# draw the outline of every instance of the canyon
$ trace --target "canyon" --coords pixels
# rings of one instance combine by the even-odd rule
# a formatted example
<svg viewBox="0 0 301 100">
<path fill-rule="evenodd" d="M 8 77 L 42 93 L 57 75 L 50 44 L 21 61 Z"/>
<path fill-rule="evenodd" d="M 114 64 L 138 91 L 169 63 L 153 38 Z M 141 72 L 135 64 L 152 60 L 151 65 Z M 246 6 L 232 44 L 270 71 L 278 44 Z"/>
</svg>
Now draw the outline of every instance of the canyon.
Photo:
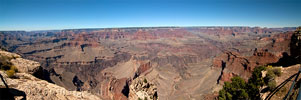
<svg viewBox="0 0 301 100">
<path fill-rule="evenodd" d="M 41 73 L 34 76 L 73 91 L 86 91 L 95 95 L 104 100 L 122 100 L 132 98 L 138 99 L 139 94 L 130 91 L 145 90 L 142 97 L 164 100 L 181 100 L 206 99 L 206 96 L 219 90 L 224 81 L 229 81 L 232 76 L 240 76 L 247 80 L 250 76 L 254 68 L 260 66 L 268 64 L 277 64 L 281 58 L 287 57 L 291 54 L 290 47 L 291 36 L 297 27 L 275 28 L 245 27 L 135 27 L 131 28 L 107 28 L 85 29 L 74 29 L 39 31 L 0 31 L 1 48 L 18 54 L 27 59 L 39 62 L 41 67 Z M 152 88 L 146 88 L 142 87 L 148 85 Z M 144 78 L 147 82 L 143 83 Z"/>
</svg>

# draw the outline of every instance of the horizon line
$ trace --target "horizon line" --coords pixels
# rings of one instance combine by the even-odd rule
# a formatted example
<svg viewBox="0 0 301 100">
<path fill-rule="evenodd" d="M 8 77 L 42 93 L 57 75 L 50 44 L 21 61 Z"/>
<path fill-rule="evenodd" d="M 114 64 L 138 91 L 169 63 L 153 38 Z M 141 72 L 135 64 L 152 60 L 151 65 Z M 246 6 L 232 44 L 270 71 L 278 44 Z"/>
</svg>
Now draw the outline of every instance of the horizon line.
<svg viewBox="0 0 301 100">
<path fill-rule="evenodd" d="M 199 27 L 244 27 L 257 28 L 255 27 L 262 28 L 294 28 L 301 27 L 301 26 L 289 26 L 285 27 L 287 26 L 277 27 L 271 27 L 255 26 L 238 26 L 235 25 L 231 26 L 233 25 L 226 26 L 228 25 L 222 26 L 223 25 L 212 26 L 208 25 L 210 26 L 133 26 L 125 27 L 127 26 L 121 27 L 92 27 L 88 28 L 90 27 L 84 28 L 70 28 L 54 29 L 45 29 L 23 30 L 17 30 L 19 29 L 13 30 L 1 30 L 0 28 L 0 31 L 23 31 L 27 32 L 42 31 L 54 31 L 71 30 L 76 30 L 91 29 L 91 30 L 96 29 L 119 29 L 136 28 L 178 28 Z"/>
</svg>

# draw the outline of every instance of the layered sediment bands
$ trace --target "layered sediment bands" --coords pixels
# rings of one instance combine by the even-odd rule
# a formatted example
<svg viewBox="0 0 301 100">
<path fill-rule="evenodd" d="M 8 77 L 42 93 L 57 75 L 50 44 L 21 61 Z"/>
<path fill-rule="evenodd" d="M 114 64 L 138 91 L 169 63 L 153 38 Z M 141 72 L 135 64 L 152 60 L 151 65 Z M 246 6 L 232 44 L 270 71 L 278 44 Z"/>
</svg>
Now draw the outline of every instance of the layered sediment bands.
<svg viewBox="0 0 301 100">
<path fill-rule="evenodd" d="M 282 55 L 280 54 L 283 52 L 288 52 L 286 53 L 290 54 L 290 48 L 291 38 L 293 34 L 293 32 L 287 32 L 279 34 L 269 37 L 262 38 L 259 40 L 264 41 L 272 41 L 270 42 L 269 43 L 269 44 L 265 46 L 265 49 L 267 49 L 272 52 L 279 54 L 277 55 Z M 278 51 L 283 51 L 281 52 Z"/>
<path fill-rule="evenodd" d="M 57 73 L 52 76 L 52 80 L 56 83 L 62 83 L 59 85 L 63 85 L 66 87 L 71 87 L 67 89 L 69 89 L 74 90 L 76 86 L 77 89 L 75 90 L 81 90 L 81 86 L 83 85 L 74 84 L 73 80 L 75 78 L 81 82 L 79 83 L 87 81 L 88 78 L 92 76 L 97 75 L 104 69 L 108 67 L 112 67 L 116 65 L 119 62 L 125 62 L 129 60 L 130 59 L 130 55 L 126 53 L 122 53 L 124 54 L 120 54 L 116 55 L 110 59 L 95 59 L 95 61 L 87 62 L 59 62 L 53 63 L 50 65 L 48 66 L 53 66 L 54 72 L 51 73 Z M 89 86 L 93 88 L 94 85 L 91 85 Z M 93 80 L 93 81 L 98 82 L 97 80 Z M 61 82 L 63 80 L 66 82 Z"/>
<path fill-rule="evenodd" d="M 49 79 L 54 83 L 64 87 L 69 90 L 88 91 L 106 100 L 119 99 L 123 100 L 129 98 L 129 87 L 137 77 L 144 77 L 148 81 L 156 85 L 158 96 L 161 100 L 192 99 L 202 99 L 203 95 L 216 91 L 216 83 L 221 83 L 229 80 L 232 76 L 239 75 L 245 78 L 249 77 L 254 67 L 270 63 L 276 63 L 282 56 L 283 52 L 290 54 L 288 46 L 291 38 L 292 32 L 296 28 L 270 28 L 248 27 L 150 27 L 146 28 L 119 28 L 97 29 L 81 29 L 54 31 L 22 32 L 0 32 L 1 46 L 6 48 L 11 51 L 21 54 L 26 58 L 40 62 L 42 67 L 46 70 Z"/>
<path fill-rule="evenodd" d="M 218 67 L 222 69 L 221 75 L 220 76 L 218 80 L 218 83 L 225 81 L 230 81 L 230 79 L 234 76 L 240 76 L 245 79 L 247 79 L 250 77 L 251 73 L 254 68 L 259 66 L 268 64 L 275 63 L 279 60 L 281 56 L 275 56 L 274 54 L 270 53 L 267 51 L 259 51 L 255 50 L 252 56 L 241 56 L 239 53 L 235 52 L 226 52 L 218 57 L 214 59 L 213 64 L 214 67 Z"/>
</svg>

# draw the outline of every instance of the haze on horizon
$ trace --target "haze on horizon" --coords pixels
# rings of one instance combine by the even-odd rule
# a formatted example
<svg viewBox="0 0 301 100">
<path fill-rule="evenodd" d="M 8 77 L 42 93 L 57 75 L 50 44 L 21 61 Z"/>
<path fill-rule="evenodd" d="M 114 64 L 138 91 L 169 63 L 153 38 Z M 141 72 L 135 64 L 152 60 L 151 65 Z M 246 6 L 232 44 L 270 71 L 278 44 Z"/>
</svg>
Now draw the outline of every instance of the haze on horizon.
<svg viewBox="0 0 301 100">
<path fill-rule="evenodd" d="M 169 26 L 249 26 L 272 27 L 294 27 L 301 26 L 301 13 L 299 13 L 301 6 L 301 0 L 126 0 L 128 1 L 122 0 L 0 0 L 0 31 L 7 30 L 42 30 L 63 29 L 86 28 L 136 27 L 146 27 Z"/>
</svg>

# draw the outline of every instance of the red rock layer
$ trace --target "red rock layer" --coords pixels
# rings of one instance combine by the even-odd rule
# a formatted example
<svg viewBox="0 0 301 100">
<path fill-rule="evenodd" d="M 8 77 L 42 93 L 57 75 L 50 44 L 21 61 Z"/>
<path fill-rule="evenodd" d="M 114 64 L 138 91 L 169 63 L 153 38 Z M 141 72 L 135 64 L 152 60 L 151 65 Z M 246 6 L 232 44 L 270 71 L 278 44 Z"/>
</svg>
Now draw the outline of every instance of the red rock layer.
<svg viewBox="0 0 301 100">
<path fill-rule="evenodd" d="M 248 79 L 249 76 L 250 78 L 251 73 L 255 67 L 262 65 L 268 64 L 270 63 L 274 63 L 278 61 L 279 57 L 278 57 L 267 51 L 254 51 L 254 54 L 251 56 L 243 57 L 245 56 L 240 56 L 240 54 L 236 52 L 226 52 L 213 60 L 213 66 L 215 67 L 222 68 L 221 76 L 220 77 L 219 81 L 230 81 L 230 79 L 234 76 L 240 76 L 244 78 L 244 79 Z"/>
</svg>

